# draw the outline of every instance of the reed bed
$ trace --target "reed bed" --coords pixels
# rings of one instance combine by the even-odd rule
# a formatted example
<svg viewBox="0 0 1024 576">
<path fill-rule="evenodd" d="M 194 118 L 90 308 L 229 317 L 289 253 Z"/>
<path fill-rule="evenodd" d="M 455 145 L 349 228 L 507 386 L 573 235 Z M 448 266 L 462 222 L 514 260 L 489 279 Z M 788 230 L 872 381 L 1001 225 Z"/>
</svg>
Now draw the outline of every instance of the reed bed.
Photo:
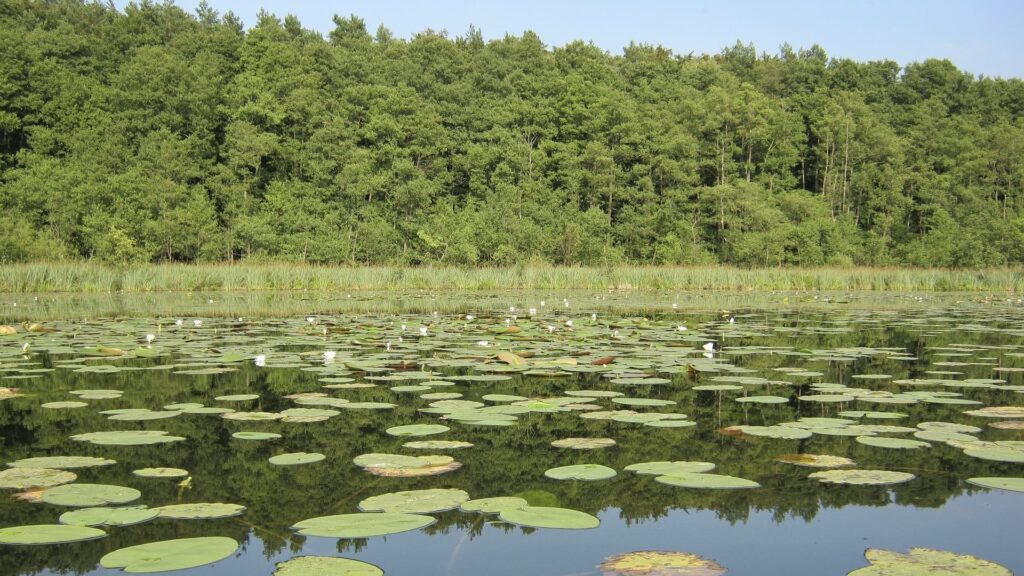
<svg viewBox="0 0 1024 576">
<path fill-rule="evenodd" d="M 380 291 L 437 290 L 466 292 L 514 290 L 696 290 L 769 291 L 773 290 L 979 292 L 1018 293 L 1024 291 L 1024 268 L 970 270 L 902 268 L 741 268 L 725 266 L 663 267 L 622 266 L 618 267 L 567 267 L 535 266 L 490 268 L 369 266 L 362 267 L 318 266 L 289 263 L 251 264 L 186 264 L 115 266 L 89 262 L 8 264 L 0 267 L 0 293 L 74 292 L 79 293 L 237 291 Z"/>
</svg>

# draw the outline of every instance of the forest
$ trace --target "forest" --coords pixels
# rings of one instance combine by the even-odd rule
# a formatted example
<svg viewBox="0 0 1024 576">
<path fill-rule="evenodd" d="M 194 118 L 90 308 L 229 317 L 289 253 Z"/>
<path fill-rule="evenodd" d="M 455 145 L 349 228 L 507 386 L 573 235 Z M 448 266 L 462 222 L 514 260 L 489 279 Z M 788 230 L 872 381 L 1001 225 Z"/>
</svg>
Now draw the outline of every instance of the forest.
<svg viewBox="0 0 1024 576">
<path fill-rule="evenodd" d="M 657 45 L 631 44 L 615 55 L 582 40 L 553 48 L 532 32 L 486 41 L 475 27 L 459 34 L 428 29 L 406 40 L 381 27 L 372 33 L 357 15 L 335 16 L 327 37 L 291 17 L 262 13 L 253 24 L 204 4 L 192 14 L 170 3 L 139 2 L 120 10 L 108 3 L 73 0 L 0 0 L 0 262 L 91 260 L 123 264 L 186 262 L 285 262 L 451 266 L 728 264 L 739 266 L 855 266 L 986 267 L 1024 264 L 1024 81 L 972 75 L 946 60 L 861 62 L 828 56 L 824 48 L 781 46 L 772 54 L 740 41 L 716 54 L 677 54 Z"/>
</svg>

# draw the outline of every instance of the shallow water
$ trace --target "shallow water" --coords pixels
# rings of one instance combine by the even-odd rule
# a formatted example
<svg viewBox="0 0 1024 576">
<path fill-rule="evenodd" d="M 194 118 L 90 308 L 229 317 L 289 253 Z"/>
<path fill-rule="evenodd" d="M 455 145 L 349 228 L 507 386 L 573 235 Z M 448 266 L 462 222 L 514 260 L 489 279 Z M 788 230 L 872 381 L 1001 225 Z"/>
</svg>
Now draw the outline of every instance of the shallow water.
<svg viewBox="0 0 1024 576">
<path fill-rule="evenodd" d="M 240 517 L 212 520 L 156 520 L 134 526 L 107 528 L 107 538 L 81 543 L 25 547 L 0 546 L 0 574 L 113 574 L 97 565 L 101 556 L 119 548 L 152 541 L 197 536 L 229 536 L 243 544 L 234 557 L 180 574 L 272 574 L 275 564 L 295 555 L 340 555 L 377 564 L 388 574 L 600 574 L 596 567 L 606 556 L 636 550 L 681 550 L 714 559 L 732 574 L 838 575 L 866 565 L 864 549 L 926 547 L 979 556 L 1022 574 L 1018 519 L 1024 516 L 1024 494 L 969 485 L 967 477 L 1022 476 L 1024 464 L 976 459 L 943 442 L 908 450 L 865 446 L 852 437 L 816 433 L 808 439 L 791 440 L 722 433 L 724 426 L 777 424 L 853 410 L 904 413 L 900 420 L 851 418 L 855 423 L 914 427 L 928 421 L 967 423 L 980 428 L 979 441 L 1023 440 L 1024 432 L 991 428 L 992 419 L 962 413 L 986 406 L 1022 406 L 1024 314 L 1012 304 L 922 303 L 892 311 L 838 304 L 827 309 L 769 307 L 671 311 L 663 298 L 648 319 L 613 314 L 602 308 L 522 299 L 504 309 L 508 299 L 480 305 L 471 322 L 456 314 L 354 314 L 248 321 L 203 317 L 201 326 L 143 317 L 45 322 L 56 331 L 0 337 L 0 386 L 18 387 L 24 396 L 0 401 L 0 427 L 4 462 L 43 455 L 91 455 L 117 460 L 115 465 L 77 470 L 78 481 L 134 487 L 143 493 L 139 503 L 152 507 L 179 502 L 230 502 L 248 507 Z M 602 525 L 590 530 L 530 529 L 502 522 L 495 517 L 454 511 L 433 514 L 438 522 L 422 530 L 358 540 L 298 536 L 290 525 L 321 515 L 354 513 L 362 499 L 387 492 L 439 487 L 464 489 L 473 498 L 522 495 L 533 504 L 570 508 L 599 516 Z M 460 381 L 427 392 L 455 392 L 472 401 L 491 393 L 550 399 L 571 390 L 595 389 L 676 402 L 662 407 L 624 407 L 602 397 L 588 402 L 608 409 L 686 414 L 697 426 L 673 429 L 582 417 L 588 410 L 524 413 L 509 427 L 480 426 L 418 411 L 431 403 L 416 392 L 395 392 L 389 388 L 423 381 L 420 371 L 432 371 L 432 381 L 465 374 L 509 376 L 500 382 Z M 100 410 L 161 407 L 187 401 L 248 411 L 276 412 L 298 406 L 286 395 L 321 391 L 331 397 L 396 404 L 391 410 L 346 410 L 323 422 L 235 421 L 197 413 L 150 421 L 111 421 Z M 713 461 L 719 473 L 755 480 L 762 487 L 746 490 L 705 490 L 672 487 L 623 469 L 633 463 L 664 460 Z M 858 468 L 910 472 L 914 480 L 889 486 L 827 485 L 806 477 L 817 470 L 774 461 L 788 453 L 830 454 L 855 459 Z M 463 467 L 444 475 L 412 478 L 375 477 L 351 463 L 354 457 L 371 452 L 452 455 Z M 163 430 L 186 441 L 151 446 L 103 446 L 69 440 L 78 433 L 134 429 Z M 831 404 L 798 397 L 836 391 L 827 382 L 858 391 L 955 393 L 898 405 L 860 399 Z M 53 523 L 70 508 L 0 498 L 0 527 Z M 618 471 L 614 478 L 590 482 L 553 480 L 543 475 L 548 468 L 581 463 L 603 464 Z M 123 389 L 123 396 L 72 409 L 42 409 L 40 403 L 75 400 L 69 390 Z M 138 478 L 130 471 L 155 466 L 186 468 L 193 479 L 190 489 L 179 488 L 176 480 Z M 393 425 L 441 422 L 452 430 L 423 438 L 395 438 L 383 432 Z M 618 442 L 614 447 L 582 451 L 553 448 L 550 441 L 572 437 L 608 437 Z M 467 440 L 475 447 L 441 452 L 405 449 L 403 442 L 422 439 Z M 322 452 L 325 461 L 281 468 L 266 461 L 276 453 Z M 498 350 L 515 350 L 529 357 L 530 366 L 513 370 L 493 357 Z M 248 441 L 231 438 L 240 429 L 282 433 L 278 440 Z M 662 376 L 666 384 L 613 384 L 615 376 Z M 322 388 L 321 378 L 350 378 L 373 388 Z M 774 395 L 787 398 L 784 404 L 744 404 L 734 400 L 743 396 Z M 215 400 L 216 396 L 256 393 L 259 400 L 235 403 Z M 521 333 L 497 334 L 516 311 Z M 735 383 L 741 390 L 698 391 L 695 386 Z M 568 372 L 566 357 L 594 372 Z M 976 401 L 978 405 L 935 403 L 937 398 Z M 593 368 L 593 358 L 616 357 L 605 368 Z M 721 350 L 707 354 L 701 346 L 710 341 Z M 549 374 L 525 375 L 522 370 L 539 368 Z M 908 432 L 880 435 L 913 439 Z M 213 374 L 178 373 L 212 368 Z M 265 354 L 264 367 L 251 360 Z"/>
</svg>

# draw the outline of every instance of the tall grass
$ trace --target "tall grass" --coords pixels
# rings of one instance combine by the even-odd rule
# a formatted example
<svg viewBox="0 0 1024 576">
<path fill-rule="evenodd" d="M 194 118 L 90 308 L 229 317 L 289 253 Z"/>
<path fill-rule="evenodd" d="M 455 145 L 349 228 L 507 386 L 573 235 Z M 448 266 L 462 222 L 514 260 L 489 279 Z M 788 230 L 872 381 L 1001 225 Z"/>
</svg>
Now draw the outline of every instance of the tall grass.
<svg viewBox="0 0 1024 576">
<path fill-rule="evenodd" d="M 898 268 L 769 268 L 748 269 L 725 266 L 664 267 L 552 267 L 542 266 L 489 268 L 368 266 L 364 267 L 339 267 L 292 264 L 222 264 L 114 266 L 87 262 L 13 264 L 0 267 L 0 293 L 76 292 L 85 293 L 127 292 L 254 291 L 294 290 L 322 291 L 403 290 L 496 291 L 507 290 L 760 290 L 885 291 L 957 291 L 1024 292 L 1024 268 L 969 270 Z"/>
</svg>

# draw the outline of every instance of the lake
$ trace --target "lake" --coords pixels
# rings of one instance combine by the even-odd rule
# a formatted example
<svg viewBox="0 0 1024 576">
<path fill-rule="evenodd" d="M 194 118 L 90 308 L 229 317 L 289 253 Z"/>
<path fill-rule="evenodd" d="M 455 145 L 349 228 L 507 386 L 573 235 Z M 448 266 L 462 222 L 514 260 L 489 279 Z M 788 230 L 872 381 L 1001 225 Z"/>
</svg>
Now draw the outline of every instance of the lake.
<svg viewBox="0 0 1024 576">
<path fill-rule="evenodd" d="M 389 575 L 645 574 L 597 567 L 612 555 L 651 550 L 695 554 L 737 575 L 841 575 L 869 565 L 864 551 L 925 548 L 975 556 L 1024 574 L 1020 535 L 1024 463 L 1024 310 L 1018 300 L 959 295 L 855 294 L 532 294 L 278 295 L 263 293 L 123 296 L 4 295 L 0 317 L 17 332 L 0 336 L 0 388 L 0 432 L 8 477 L 0 475 L 0 538 L 89 539 L 64 543 L 0 546 L 0 572 L 6 574 L 121 574 L 108 555 L 131 546 L 189 538 L 220 538 L 193 542 L 198 565 L 179 574 L 271 575 L 276 564 L 297 556 L 337 556 L 374 564 Z M 16 532 L 14 526 L 93 524 L 93 531 Z M 104 502 L 133 510 L 87 511 Z M 722 574 L 713 564 L 701 571 L 664 574 Z M 207 543 L 215 549 L 204 564 L 198 551 Z"/>
</svg>

